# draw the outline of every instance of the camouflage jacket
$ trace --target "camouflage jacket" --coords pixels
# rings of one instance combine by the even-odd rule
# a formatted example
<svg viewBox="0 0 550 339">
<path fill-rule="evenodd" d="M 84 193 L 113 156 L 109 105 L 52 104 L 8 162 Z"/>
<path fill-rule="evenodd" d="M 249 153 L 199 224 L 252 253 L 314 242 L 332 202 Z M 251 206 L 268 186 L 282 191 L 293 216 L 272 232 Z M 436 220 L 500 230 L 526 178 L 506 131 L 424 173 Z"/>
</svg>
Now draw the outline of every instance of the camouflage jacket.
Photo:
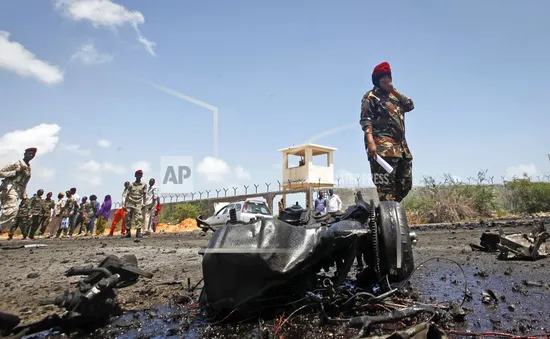
<svg viewBox="0 0 550 339">
<path fill-rule="evenodd" d="M 377 155 L 384 157 L 400 157 L 413 158 L 408 146 L 405 137 L 405 113 L 414 110 L 414 102 L 409 98 L 404 96 L 399 98 L 392 94 L 386 92 L 375 86 L 373 89 L 368 91 L 362 98 L 360 124 L 363 131 L 372 133 L 374 141 L 377 147 Z M 367 147 L 367 133 L 365 133 L 365 147 Z"/>
<path fill-rule="evenodd" d="M 43 210 L 44 216 L 49 217 L 50 217 L 52 209 L 56 208 L 55 207 L 55 201 L 52 199 L 44 199 L 43 202 Z"/>
<path fill-rule="evenodd" d="M 68 198 L 65 203 L 63 207 L 62 206 L 61 215 L 63 217 L 69 217 L 74 214 L 75 203 L 76 203 L 74 199 L 70 198 Z"/>
<path fill-rule="evenodd" d="M 26 191 L 27 185 L 31 177 L 31 167 L 22 160 L 18 160 L 20 161 L 13 162 L 0 169 L 0 178 L 4 178 L 2 188 L 8 190 L 14 188 L 18 193 L 21 199 L 28 196 Z"/>
<path fill-rule="evenodd" d="M 81 204 L 81 209 L 82 215 L 85 220 L 91 220 L 94 216 L 95 215 L 94 210 L 92 204 L 88 201 L 87 201 L 83 204 Z"/>
<path fill-rule="evenodd" d="M 44 215 L 44 199 L 37 195 L 31 199 L 30 202 L 30 211 L 31 215 L 42 216 Z"/>
<path fill-rule="evenodd" d="M 16 218 L 19 219 L 25 219 L 29 218 L 31 210 L 29 202 L 28 204 L 20 205 L 18 211 Z"/>
<path fill-rule="evenodd" d="M 125 201 L 123 203 L 130 207 L 143 207 L 143 197 L 147 191 L 147 184 L 140 182 L 141 183 L 134 182 L 129 185 Z"/>
</svg>

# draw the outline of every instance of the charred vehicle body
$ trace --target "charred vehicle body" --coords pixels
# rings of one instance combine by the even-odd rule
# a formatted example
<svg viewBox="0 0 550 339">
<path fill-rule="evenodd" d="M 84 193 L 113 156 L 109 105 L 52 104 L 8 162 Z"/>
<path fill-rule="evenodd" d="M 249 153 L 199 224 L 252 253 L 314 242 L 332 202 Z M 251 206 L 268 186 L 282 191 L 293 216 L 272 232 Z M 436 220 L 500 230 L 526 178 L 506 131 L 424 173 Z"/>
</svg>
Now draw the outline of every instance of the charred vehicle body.
<svg viewBox="0 0 550 339">
<path fill-rule="evenodd" d="M 379 285 L 381 293 L 389 293 L 397 283 L 407 280 L 414 270 L 412 243 L 415 236 L 409 230 L 403 206 L 397 202 L 383 201 L 376 206 L 372 200 L 366 204 L 360 192 L 356 192 L 355 205 L 350 206 L 343 214 L 326 216 L 312 215 L 309 210 L 295 208 L 287 214 L 282 214 L 279 219 L 258 218 L 247 223 L 238 222 L 233 211 L 231 220 L 222 228 L 215 231 L 206 248 L 201 250 L 204 285 L 200 300 L 202 307 L 220 315 L 237 310 L 246 315 L 265 306 L 265 300 L 291 294 L 295 296 L 305 295 L 321 284 L 336 287 L 343 285 L 349 277 L 353 264 L 357 259 L 360 270 L 354 278 L 355 285 L 372 292 L 372 286 Z M 206 231 L 211 227 L 199 217 L 196 223 Z M 321 270 L 333 274 L 330 278 L 318 276 Z"/>
</svg>

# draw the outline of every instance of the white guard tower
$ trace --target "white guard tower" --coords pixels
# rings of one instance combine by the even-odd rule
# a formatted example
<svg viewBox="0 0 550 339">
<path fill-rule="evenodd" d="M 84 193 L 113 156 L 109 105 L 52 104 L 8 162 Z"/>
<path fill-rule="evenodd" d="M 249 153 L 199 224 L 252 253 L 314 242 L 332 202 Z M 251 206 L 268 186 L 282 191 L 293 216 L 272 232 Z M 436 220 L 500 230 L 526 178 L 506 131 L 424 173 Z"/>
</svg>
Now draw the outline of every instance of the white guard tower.
<svg viewBox="0 0 550 339">
<path fill-rule="evenodd" d="M 282 153 L 282 169 L 283 173 L 281 185 L 281 190 L 288 190 L 302 188 L 309 188 L 330 187 L 334 187 L 334 173 L 333 152 L 338 149 L 334 148 L 313 144 L 306 144 L 295 146 L 278 150 Z M 326 155 L 327 161 L 326 165 L 313 165 L 313 157 Z M 289 167 L 289 156 L 294 156 L 300 158 L 298 166 Z M 307 196 L 306 200 L 311 207 L 312 200 L 311 196 Z M 283 203 L 286 208 L 286 194 L 283 198 Z"/>
</svg>

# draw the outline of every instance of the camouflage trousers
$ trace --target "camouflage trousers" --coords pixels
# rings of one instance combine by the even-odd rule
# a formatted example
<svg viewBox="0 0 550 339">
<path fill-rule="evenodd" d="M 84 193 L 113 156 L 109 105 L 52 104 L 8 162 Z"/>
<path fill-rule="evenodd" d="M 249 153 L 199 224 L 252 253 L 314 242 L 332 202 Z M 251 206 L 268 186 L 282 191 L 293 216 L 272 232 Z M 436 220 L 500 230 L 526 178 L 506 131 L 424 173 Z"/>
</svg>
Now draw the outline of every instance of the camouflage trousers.
<svg viewBox="0 0 550 339">
<path fill-rule="evenodd" d="M 401 202 L 408 194 L 412 188 L 412 159 L 393 157 L 383 157 L 384 160 L 394 168 L 393 173 L 387 173 L 383 167 L 374 159 L 369 159 L 371 171 L 372 180 L 377 189 L 378 196 L 380 201 L 394 201 Z"/>
<path fill-rule="evenodd" d="M 8 234 L 9 238 L 12 238 L 16 231 L 19 226 L 22 235 L 25 239 L 27 237 L 31 229 L 32 223 L 31 218 L 28 216 L 19 216 L 15 218 L 13 223 L 10 228 Z"/>
<path fill-rule="evenodd" d="M 14 226 L 19 208 L 19 203 L 18 203 L 20 196 L 19 191 L 13 188 L 8 188 L 7 191 L 0 192 L 0 203 L 2 209 L 0 219 L 0 234 L 5 230 L 10 230 Z"/>
<path fill-rule="evenodd" d="M 40 215 L 33 215 L 31 218 L 31 226 L 30 231 L 28 234 L 29 238 L 32 239 L 34 238 L 36 231 L 40 228 L 43 223 L 44 219 L 44 216 Z"/>
<path fill-rule="evenodd" d="M 132 226 L 134 226 L 136 230 L 141 230 L 143 222 L 143 206 L 127 206 L 127 212 L 125 216 L 125 230 L 126 232 L 130 230 Z"/>
</svg>

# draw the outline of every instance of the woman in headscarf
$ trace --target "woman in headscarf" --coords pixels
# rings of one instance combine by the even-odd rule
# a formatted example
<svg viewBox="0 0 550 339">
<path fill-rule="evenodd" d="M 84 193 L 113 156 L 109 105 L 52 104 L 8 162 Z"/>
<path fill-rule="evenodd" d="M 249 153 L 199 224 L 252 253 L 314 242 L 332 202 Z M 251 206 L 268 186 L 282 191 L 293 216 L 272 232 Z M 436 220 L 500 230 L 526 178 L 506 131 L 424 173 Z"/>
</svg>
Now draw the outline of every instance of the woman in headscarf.
<svg viewBox="0 0 550 339">
<path fill-rule="evenodd" d="M 110 216 L 111 208 L 112 204 L 111 197 L 110 195 L 106 195 L 102 204 L 96 216 L 97 217 L 96 234 L 97 235 L 102 235 L 104 232 L 108 221 Z"/>
</svg>

